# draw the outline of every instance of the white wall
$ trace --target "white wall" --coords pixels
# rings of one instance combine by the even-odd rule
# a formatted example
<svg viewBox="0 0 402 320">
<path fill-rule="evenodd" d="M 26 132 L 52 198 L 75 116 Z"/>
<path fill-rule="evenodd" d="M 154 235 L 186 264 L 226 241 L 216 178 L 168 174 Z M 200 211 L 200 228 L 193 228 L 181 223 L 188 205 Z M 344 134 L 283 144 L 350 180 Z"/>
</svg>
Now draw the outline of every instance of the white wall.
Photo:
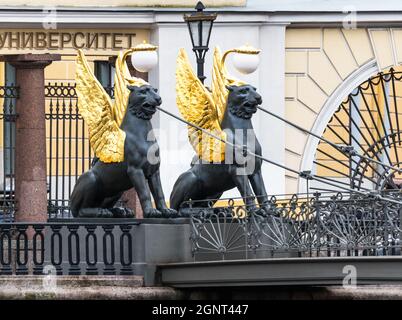
<svg viewBox="0 0 402 320">
<path fill-rule="evenodd" d="M 185 47 L 187 51 L 191 55 L 191 42 L 189 38 L 188 32 L 184 25 L 174 25 L 160 25 L 151 32 L 151 42 L 158 46 L 159 60 L 158 67 L 150 73 L 150 83 L 159 89 L 159 92 L 163 102 L 161 107 L 179 116 L 179 112 L 176 106 L 175 81 L 176 60 L 179 47 Z M 155 123 L 155 128 L 159 126 L 160 134 L 158 137 L 159 145 L 161 149 L 161 177 L 163 189 L 165 193 L 166 199 L 169 199 L 173 185 L 180 173 L 188 169 L 192 157 L 194 153 L 187 139 L 187 129 L 185 125 L 165 114 L 159 112 L 159 123 Z"/>
<path fill-rule="evenodd" d="M 260 27 L 260 35 L 259 40 L 262 51 L 261 56 L 261 62 L 259 68 L 260 92 L 263 98 L 263 107 L 280 116 L 285 118 L 285 37 L 286 25 L 264 25 Z M 258 131 L 258 136 L 263 149 L 263 155 L 267 158 L 283 165 L 285 164 L 285 123 L 265 113 L 259 111 L 256 117 L 260 123 L 260 127 Z M 285 194 L 285 170 L 277 166 L 265 163 L 263 167 L 263 171 L 264 179 L 268 194 Z"/>
<path fill-rule="evenodd" d="M 240 74 L 232 67 L 230 54 L 227 61 L 228 72 L 237 78 L 244 80 L 257 87 L 264 100 L 263 106 L 282 115 L 284 111 L 284 46 L 285 26 L 269 26 L 234 24 L 215 24 L 212 33 L 210 43 L 210 49 L 206 57 L 205 71 L 207 78 L 205 83 L 210 87 L 213 56 L 213 48 L 219 45 L 223 51 L 246 44 L 263 49 L 260 55 L 261 65 L 255 73 L 245 76 Z M 191 48 L 191 43 L 186 24 L 159 24 L 151 33 L 151 42 L 159 46 L 159 65 L 150 75 L 150 83 L 159 88 L 163 102 L 162 107 L 179 116 L 176 104 L 175 80 L 176 60 L 179 48 L 184 47 L 188 54 L 195 70 L 195 58 Z M 190 167 L 190 163 L 194 153 L 187 139 L 187 129 L 185 125 L 165 114 L 159 114 L 159 122 L 155 119 L 155 126 L 160 128 L 159 144 L 161 148 L 161 172 L 162 182 L 166 198 L 169 198 L 174 183 L 179 175 Z M 263 148 L 264 155 L 281 163 L 284 163 L 284 125 L 266 115 L 258 112 L 253 118 L 253 123 L 258 137 Z M 284 170 L 266 164 L 262 167 L 267 189 L 270 194 L 284 193 Z M 239 196 L 237 190 L 228 191 L 224 196 Z"/>
</svg>

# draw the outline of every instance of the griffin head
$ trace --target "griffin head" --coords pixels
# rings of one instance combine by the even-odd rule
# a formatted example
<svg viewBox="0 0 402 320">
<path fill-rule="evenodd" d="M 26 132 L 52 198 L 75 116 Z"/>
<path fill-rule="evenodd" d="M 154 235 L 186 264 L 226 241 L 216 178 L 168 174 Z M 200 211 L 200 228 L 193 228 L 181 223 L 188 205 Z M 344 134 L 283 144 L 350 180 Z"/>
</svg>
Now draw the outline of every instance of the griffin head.
<svg viewBox="0 0 402 320">
<path fill-rule="evenodd" d="M 132 113 L 137 117 L 142 119 L 147 120 L 151 119 L 153 115 L 156 111 L 157 106 L 161 105 L 162 100 L 157 91 L 157 90 L 150 85 L 134 86 L 126 86 L 130 91 L 128 102 L 127 111 Z"/>
<path fill-rule="evenodd" d="M 250 85 L 232 86 L 229 85 L 225 87 L 229 90 L 227 101 L 227 107 L 230 112 L 238 117 L 246 119 L 250 119 L 257 110 L 257 106 L 261 104 L 262 100 L 261 95 L 257 93 L 256 88 Z"/>
</svg>

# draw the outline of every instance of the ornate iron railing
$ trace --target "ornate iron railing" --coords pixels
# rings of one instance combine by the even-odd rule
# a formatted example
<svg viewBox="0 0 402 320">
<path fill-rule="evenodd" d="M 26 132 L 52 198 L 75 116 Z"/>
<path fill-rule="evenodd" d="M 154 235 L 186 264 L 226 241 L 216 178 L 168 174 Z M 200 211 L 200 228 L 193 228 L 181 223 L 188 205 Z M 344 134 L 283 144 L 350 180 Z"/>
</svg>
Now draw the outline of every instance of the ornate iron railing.
<svg viewBox="0 0 402 320">
<path fill-rule="evenodd" d="M 46 110 L 45 114 L 46 122 L 46 127 L 48 202 L 48 213 L 50 218 L 70 218 L 69 197 L 77 179 L 84 172 L 90 168 L 93 156 L 88 139 L 88 133 L 84 122 L 79 112 L 75 84 L 67 83 L 48 83 L 45 87 Z M 16 100 L 19 96 L 19 87 L 12 86 L 0 86 L 0 97 L 3 101 L 3 110 L 0 116 L 3 126 L 3 148 L 1 158 L 3 162 L 3 174 L 0 185 L 0 222 L 9 222 L 13 221 L 16 206 L 14 198 L 15 180 L 15 123 L 18 115 L 15 109 Z M 113 99 L 114 87 L 106 87 L 105 89 Z"/>
<path fill-rule="evenodd" d="M 69 205 L 69 198 L 75 184 L 80 175 L 89 169 L 91 166 L 93 155 L 89 142 L 88 131 L 85 123 L 79 112 L 78 105 L 78 101 L 75 84 L 67 83 L 49 83 L 45 87 L 46 109 L 47 162 L 48 196 L 48 212 L 50 218 L 67 218 L 71 216 Z M 106 87 L 105 89 L 113 99 L 114 91 L 114 87 Z"/>
<path fill-rule="evenodd" d="M 48 209 L 49 217 L 69 217 L 69 213 L 68 202 L 69 196 L 76 181 L 81 174 L 90 167 L 91 159 L 91 150 L 88 142 L 86 128 L 78 109 L 75 84 L 49 83 L 45 88 L 46 112 L 47 162 L 48 192 Z"/>
<path fill-rule="evenodd" d="M 1 158 L 2 160 L 3 174 L 1 179 L 0 196 L 0 222 L 5 222 L 13 220 L 16 207 L 14 196 L 15 182 L 15 122 L 18 115 L 16 111 L 16 100 L 19 96 L 19 87 L 12 85 L 7 86 L 0 86 L 0 98 L 3 104 L 2 112 L 0 114 L 0 118 L 2 121 L 2 133 L 3 145 Z"/>
<path fill-rule="evenodd" d="M 289 200 L 278 200 L 273 196 L 270 201 L 268 214 L 254 213 L 245 214 L 246 210 L 243 205 L 233 205 L 234 201 L 230 201 L 224 206 L 201 208 L 193 207 L 191 217 L 192 234 L 191 240 L 194 256 L 198 259 L 240 259 L 256 257 L 310 257 L 399 255 L 401 251 L 401 224 L 402 204 L 395 203 L 379 198 L 375 195 L 367 197 L 342 193 L 332 194 L 316 194 L 311 198 L 300 198 L 295 195 Z M 402 194 L 398 192 L 388 192 L 386 196 L 402 201 Z"/>
<path fill-rule="evenodd" d="M 402 81 L 402 73 L 391 68 L 388 72 L 380 73 L 370 78 L 352 91 L 341 104 L 330 120 L 324 132 L 323 137 L 338 145 L 350 145 L 360 154 L 390 166 L 399 167 L 401 163 L 401 145 L 402 123 L 400 118 L 401 100 L 400 85 Z M 399 172 L 388 167 L 379 165 L 357 156 L 346 156 L 327 143 L 320 142 L 317 151 L 315 163 L 318 171 L 322 175 L 331 176 L 339 178 L 352 188 L 359 189 L 365 188 L 378 190 L 389 189 L 397 189 L 402 187 L 402 177 Z"/>
<path fill-rule="evenodd" d="M 51 273 L 55 275 L 78 275 L 82 274 L 93 275 L 101 274 L 108 275 L 130 275 L 134 273 L 133 266 L 134 244 L 133 239 L 135 222 L 126 221 L 114 223 L 33 223 L 0 223 L 0 275 L 22 275 L 33 274 L 38 275 Z"/>
</svg>

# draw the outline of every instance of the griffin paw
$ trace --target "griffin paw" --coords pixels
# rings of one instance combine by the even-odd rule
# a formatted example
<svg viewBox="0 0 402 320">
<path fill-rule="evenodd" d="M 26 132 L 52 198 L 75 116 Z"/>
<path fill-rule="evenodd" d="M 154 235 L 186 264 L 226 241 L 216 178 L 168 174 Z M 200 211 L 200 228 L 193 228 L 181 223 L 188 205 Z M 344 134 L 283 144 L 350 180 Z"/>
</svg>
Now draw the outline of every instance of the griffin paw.
<svg viewBox="0 0 402 320">
<path fill-rule="evenodd" d="M 114 218 L 133 218 L 134 216 L 134 214 L 132 210 L 127 208 L 117 207 L 111 209 Z"/>
<path fill-rule="evenodd" d="M 163 217 L 166 218 L 173 218 L 178 217 L 178 212 L 176 210 L 169 208 L 163 208 L 165 209 L 160 209 L 161 212 Z"/>
<path fill-rule="evenodd" d="M 113 214 L 109 209 L 101 208 L 82 208 L 84 209 L 80 209 L 78 217 L 83 218 L 113 218 Z"/>
<path fill-rule="evenodd" d="M 163 217 L 161 212 L 158 210 L 154 208 L 150 208 L 152 209 L 145 210 L 143 214 L 144 216 L 144 218 L 161 218 Z"/>
<path fill-rule="evenodd" d="M 248 209 L 248 212 L 251 214 L 258 215 L 263 217 L 267 217 L 268 215 L 268 211 L 264 208 L 255 207 L 251 209 Z"/>
</svg>

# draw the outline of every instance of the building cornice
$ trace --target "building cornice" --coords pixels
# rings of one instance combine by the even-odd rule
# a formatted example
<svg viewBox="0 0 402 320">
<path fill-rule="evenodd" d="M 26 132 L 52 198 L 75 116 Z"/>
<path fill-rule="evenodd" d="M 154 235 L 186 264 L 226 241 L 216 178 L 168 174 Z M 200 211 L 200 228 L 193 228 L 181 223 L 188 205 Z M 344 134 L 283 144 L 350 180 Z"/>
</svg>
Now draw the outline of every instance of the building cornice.
<svg viewBox="0 0 402 320">
<path fill-rule="evenodd" d="M 107 27 L 111 28 L 130 27 L 151 27 L 157 24 L 174 24 L 183 23 L 183 13 L 190 10 L 186 8 L 182 10 L 156 10 L 148 8 L 144 9 L 137 8 L 135 9 L 111 7 L 112 8 L 58 8 L 55 14 L 51 16 L 52 21 L 56 23 L 61 27 Z M 331 27 L 342 26 L 348 18 L 348 13 L 338 12 L 269 12 L 235 11 L 216 9 L 219 13 L 216 24 L 282 24 L 294 27 Z M 49 19 L 49 13 L 40 8 L 27 7 L 21 8 L 0 7 L 0 26 L 5 26 L 18 28 L 35 27 L 40 28 L 43 22 Z M 357 27 L 377 27 L 402 26 L 402 10 L 398 11 L 357 12 L 355 16 Z"/>
</svg>

